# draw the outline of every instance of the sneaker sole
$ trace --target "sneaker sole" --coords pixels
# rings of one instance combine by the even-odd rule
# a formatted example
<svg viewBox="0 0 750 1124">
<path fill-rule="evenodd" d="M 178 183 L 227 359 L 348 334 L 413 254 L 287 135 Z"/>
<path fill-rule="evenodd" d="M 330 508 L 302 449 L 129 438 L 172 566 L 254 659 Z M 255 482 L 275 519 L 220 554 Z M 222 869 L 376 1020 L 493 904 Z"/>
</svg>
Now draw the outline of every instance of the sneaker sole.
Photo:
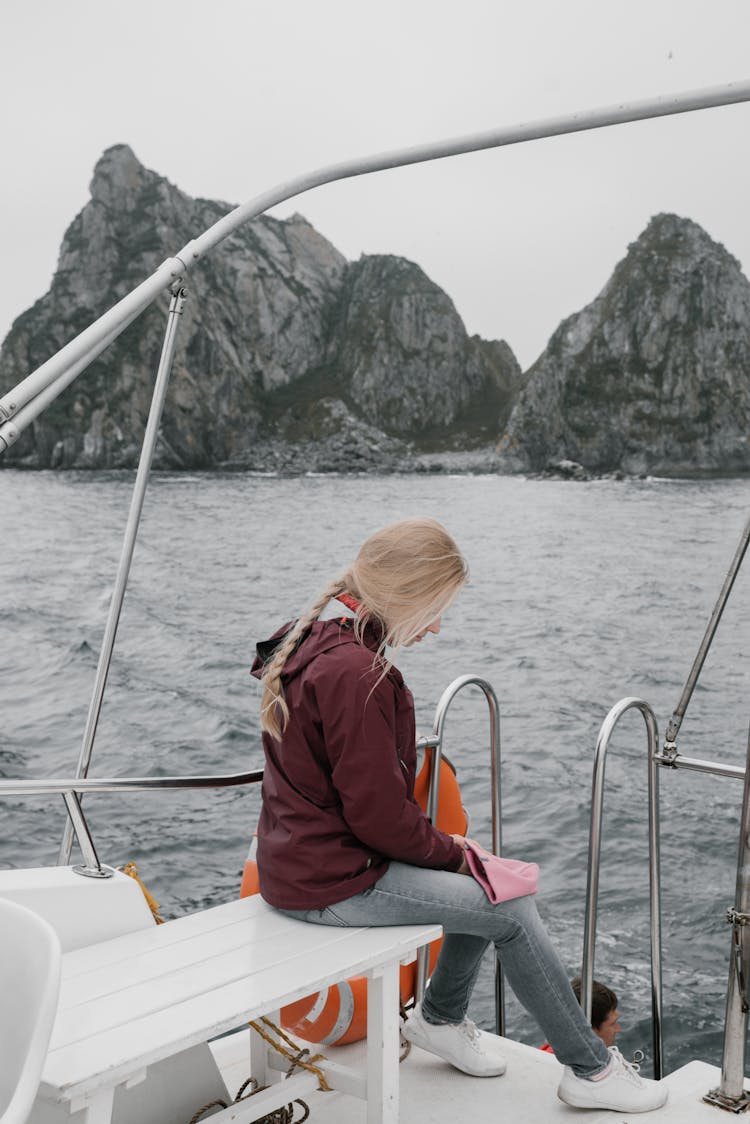
<svg viewBox="0 0 750 1124">
<path fill-rule="evenodd" d="M 578 1098 L 574 1095 L 563 1095 L 558 1088 L 557 1095 L 558 1099 L 569 1106 L 584 1109 L 595 1109 L 611 1111 L 627 1112 L 635 1114 L 653 1111 L 661 1107 L 666 1103 L 667 1097 L 653 1104 L 635 1107 L 627 1107 L 601 1101 L 593 1101 L 582 1097 Z"/>
<path fill-rule="evenodd" d="M 494 1068 L 490 1071 L 480 1071 L 472 1069 L 458 1063 L 458 1062 L 435 1049 L 434 1047 L 425 1045 L 415 1038 L 410 1038 L 404 1032 L 404 1036 L 410 1044 L 417 1047 L 434 1056 L 439 1058 L 458 1070 L 472 1077 L 489 1078 L 502 1076 L 506 1071 L 507 1066 L 504 1060 L 498 1061 Z"/>
</svg>

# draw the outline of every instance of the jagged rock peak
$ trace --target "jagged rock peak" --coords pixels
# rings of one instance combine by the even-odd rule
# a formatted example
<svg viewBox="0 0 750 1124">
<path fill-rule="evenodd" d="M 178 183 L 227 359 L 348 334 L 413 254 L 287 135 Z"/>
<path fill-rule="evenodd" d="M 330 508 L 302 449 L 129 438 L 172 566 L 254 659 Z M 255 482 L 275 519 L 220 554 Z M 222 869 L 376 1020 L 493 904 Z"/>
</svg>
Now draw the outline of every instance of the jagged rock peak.
<svg viewBox="0 0 750 1124">
<path fill-rule="evenodd" d="M 488 354 L 486 343 L 469 337 L 452 301 L 414 262 L 390 255 L 364 255 L 350 267 L 337 309 L 336 329 L 329 357 L 357 410 L 391 434 L 418 436 L 428 442 L 456 425 L 464 428 L 471 403 L 481 401 L 485 419 L 507 416 L 510 399 L 521 373 L 514 355 Z M 491 440 L 492 433 L 484 433 L 484 440 Z"/>
<path fill-rule="evenodd" d="M 172 191 L 179 190 L 162 177 L 142 165 L 131 148 L 124 143 L 107 148 L 95 165 L 90 187 L 91 199 L 93 203 L 100 204 L 117 212 L 130 213 L 138 207 L 140 195 L 146 187 L 157 187 L 164 184 L 163 193 L 165 197 Z"/>
<path fill-rule="evenodd" d="M 690 219 L 671 213 L 659 213 L 651 218 L 645 229 L 636 241 L 630 244 L 625 262 L 631 261 L 641 264 L 649 260 L 649 254 L 656 254 L 659 261 L 674 268 L 682 266 L 693 266 L 707 255 L 719 253 L 731 259 L 739 269 L 739 264 L 721 243 L 715 242 L 699 224 Z"/>
<path fill-rule="evenodd" d="M 694 222 L 669 213 L 655 216 L 618 265 L 597 299 L 561 324 L 531 371 L 500 441 L 500 451 L 509 467 L 539 471 L 552 462 L 573 461 L 596 473 L 618 470 L 676 475 L 750 470 L 750 286 L 736 259 Z"/>
<path fill-rule="evenodd" d="M 294 462 L 283 446 L 299 448 L 298 467 L 377 465 L 385 450 L 399 456 L 412 440 L 452 447 L 455 443 L 491 441 L 506 418 L 520 370 L 507 344 L 469 339 L 451 300 L 413 263 L 394 257 L 364 257 L 352 264 L 299 213 L 284 221 L 264 215 L 237 228 L 189 272 L 187 302 L 181 318 L 170 390 L 162 418 L 158 462 L 169 467 L 209 467 L 225 464 L 267 468 Z M 115 145 L 104 152 L 94 168 L 90 199 L 66 230 L 50 292 L 16 321 L 0 353 L 0 383 L 11 387 L 176 252 L 230 211 L 230 203 L 191 197 L 140 162 L 129 145 Z M 137 454 L 164 332 L 167 293 L 145 312 L 4 458 L 35 466 L 114 467 L 131 465 Z"/>
<path fill-rule="evenodd" d="M 123 143 L 111 146 L 102 153 L 94 167 L 90 188 L 92 198 L 96 195 L 97 187 L 102 180 L 134 184 L 141 175 L 147 171 L 138 159 L 130 146 Z"/>
</svg>

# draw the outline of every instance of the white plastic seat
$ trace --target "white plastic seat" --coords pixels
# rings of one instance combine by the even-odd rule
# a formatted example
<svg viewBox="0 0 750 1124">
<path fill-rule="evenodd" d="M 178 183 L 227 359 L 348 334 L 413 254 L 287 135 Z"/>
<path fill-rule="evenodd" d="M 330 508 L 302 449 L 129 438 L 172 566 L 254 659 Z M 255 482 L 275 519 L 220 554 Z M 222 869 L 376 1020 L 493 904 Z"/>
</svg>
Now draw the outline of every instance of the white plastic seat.
<svg viewBox="0 0 750 1124">
<path fill-rule="evenodd" d="M 11 900 L 0 899 L 0 1124 L 25 1124 L 30 1114 L 37 1091 L 57 1010 L 61 969 L 61 948 L 59 940 L 51 925 L 37 914 Z"/>
</svg>

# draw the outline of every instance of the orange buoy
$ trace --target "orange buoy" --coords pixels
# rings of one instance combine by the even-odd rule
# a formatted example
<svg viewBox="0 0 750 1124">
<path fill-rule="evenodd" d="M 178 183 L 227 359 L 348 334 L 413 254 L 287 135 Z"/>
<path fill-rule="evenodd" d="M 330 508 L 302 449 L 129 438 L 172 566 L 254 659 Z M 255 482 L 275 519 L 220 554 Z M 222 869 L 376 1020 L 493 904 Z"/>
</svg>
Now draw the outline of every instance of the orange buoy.
<svg viewBox="0 0 750 1124">
<path fill-rule="evenodd" d="M 349 979 L 283 1007 L 280 1013 L 280 1022 L 285 1029 L 307 1041 L 328 1045 L 340 1045 L 365 1039 L 367 1031 L 367 979 L 363 976 Z M 436 826 L 447 833 L 465 835 L 468 828 L 468 818 L 462 803 L 460 791 L 454 768 L 447 758 L 442 757 Z M 248 896 L 259 892 L 259 881 L 255 856 L 255 837 L 244 867 L 239 897 Z M 425 759 L 415 782 L 415 797 L 422 808 L 426 808 L 433 749 L 427 748 Z M 400 999 L 405 1003 L 415 994 L 416 962 L 400 967 Z M 430 944 L 429 973 L 434 969 L 442 942 L 442 937 Z"/>
</svg>

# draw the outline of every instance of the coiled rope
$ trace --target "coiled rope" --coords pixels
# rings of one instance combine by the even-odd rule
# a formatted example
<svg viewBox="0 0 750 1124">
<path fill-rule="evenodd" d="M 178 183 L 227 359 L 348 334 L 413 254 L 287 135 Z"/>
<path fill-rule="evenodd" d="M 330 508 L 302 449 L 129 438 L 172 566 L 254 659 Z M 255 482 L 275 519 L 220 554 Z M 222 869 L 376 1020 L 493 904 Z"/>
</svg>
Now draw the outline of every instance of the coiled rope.
<svg viewBox="0 0 750 1124">
<path fill-rule="evenodd" d="M 320 1091 L 331 1091 L 322 1069 L 315 1063 L 326 1060 L 326 1055 L 319 1053 L 311 1056 L 308 1048 L 302 1048 L 269 1018 L 263 1017 L 258 1021 L 251 1020 L 248 1025 L 279 1053 L 290 1062 L 286 1077 L 291 1076 L 295 1069 L 303 1069 L 316 1074 Z M 301 1124 L 308 1119 L 310 1112 L 309 1106 L 299 1098 L 258 1119 L 254 1124 Z M 231 1103 L 237 1104 L 268 1087 L 259 1085 L 252 1076 L 244 1082 Z M 196 1124 L 209 1109 L 215 1108 L 226 1109 L 230 1105 L 220 1098 L 201 1106 L 187 1124 Z M 411 1045 L 401 1034 L 400 1063 L 408 1056 Z M 294 1104 L 300 1105 L 305 1114 L 294 1122 Z M 406 1017 L 405 1005 L 400 1002 L 400 1011 L 402 1018 Z M 252 1086 L 250 1093 L 244 1094 L 248 1086 Z"/>
<path fill-rule="evenodd" d="M 303 1069 L 316 1074 L 321 1091 L 331 1091 L 321 1068 L 314 1063 L 325 1060 L 325 1055 L 319 1053 L 309 1058 L 310 1051 L 306 1048 L 301 1048 L 275 1024 L 264 1016 L 260 1021 L 250 1021 L 249 1026 L 254 1030 L 279 1053 L 291 1062 L 285 1076 L 290 1077 L 296 1069 Z M 310 1112 L 309 1106 L 299 1098 L 257 1120 L 254 1124 L 301 1124 L 308 1119 Z M 259 1086 L 257 1080 L 251 1077 L 244 1082 L 238 1091 L 232 1103 L 237 1104 L 268 1087 Z M 216 1108 L 227 1109 L 229 1104 L 220 1098 L 201 1106 L 187 1124 L 196 1124 L 209 1109 Z M 296 1122 L 294 1118 L 295 1104 L 300 1105 L 304 1113 Z M 251 1091 L 245 1094 L 247 1087 L 251 1085 Z M 280 1041 L 273 1038 L 274 1033 Z"/>
</svg>

